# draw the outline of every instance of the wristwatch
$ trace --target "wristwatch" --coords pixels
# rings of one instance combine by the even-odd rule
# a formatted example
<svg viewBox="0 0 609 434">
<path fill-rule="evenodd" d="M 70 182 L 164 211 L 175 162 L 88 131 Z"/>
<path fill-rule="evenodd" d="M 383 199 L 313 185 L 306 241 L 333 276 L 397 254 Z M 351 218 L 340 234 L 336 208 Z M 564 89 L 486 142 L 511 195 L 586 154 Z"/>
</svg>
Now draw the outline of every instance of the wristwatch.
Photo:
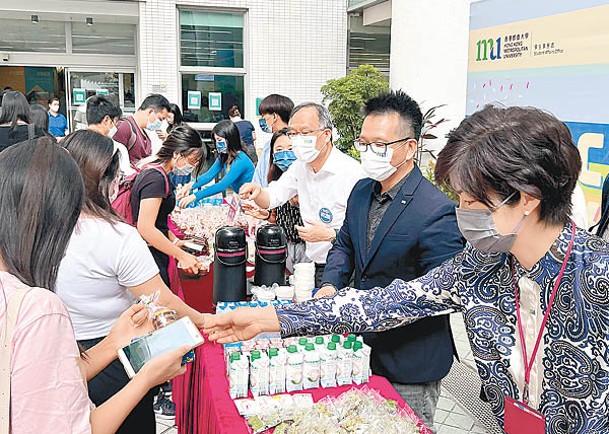
<svg viewBox="0 0 609 434">
<path fill-rule="evenodd" d="M 339 231 L 339 229 L 334 229 L 335 235 L 333 240 L 331 240 L 331 243 L 334 244 L 337 239 Z"/>
</svg>

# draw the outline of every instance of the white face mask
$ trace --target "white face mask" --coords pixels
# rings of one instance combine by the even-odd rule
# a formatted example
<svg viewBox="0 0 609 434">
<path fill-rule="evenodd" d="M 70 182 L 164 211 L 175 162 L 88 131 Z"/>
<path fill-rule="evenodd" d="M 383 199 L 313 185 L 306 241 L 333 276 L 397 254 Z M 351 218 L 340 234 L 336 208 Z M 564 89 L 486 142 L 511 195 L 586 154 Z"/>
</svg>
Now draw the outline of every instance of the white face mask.
<svg viewBox="0 0 609 434">
<path fill-rule="evenodd" d="M 108 133 L 108 136 L 109 138 L 113 138 L 117 131 L 118 130 L 116 126 L 113 126 Z"/>
<path fill-rule="evenodd" d="M 319 155 L 323 149 L 327 144 L 319 150 L 316 149 L 317 136 L 313 135 L 305 136 L 299 135 L 292 138 L 293 150 L 298 160 L 305 163 L 309 163 L 315 160 Z"/>
<path fill-rule="evenodd" d="M 394 148 L 387 148 L 386 156 L 380 156 L 376 154 L 369 149 L 361 153 L 361 165 L 366 175 L 376 181 L 381 182 L 385 180 L 395 173 L 400 166 L 405 163 L 408 159 L 406 159 L 396 167 L 391 164 L 392 156 L 393 158 Z"/>
</svg>

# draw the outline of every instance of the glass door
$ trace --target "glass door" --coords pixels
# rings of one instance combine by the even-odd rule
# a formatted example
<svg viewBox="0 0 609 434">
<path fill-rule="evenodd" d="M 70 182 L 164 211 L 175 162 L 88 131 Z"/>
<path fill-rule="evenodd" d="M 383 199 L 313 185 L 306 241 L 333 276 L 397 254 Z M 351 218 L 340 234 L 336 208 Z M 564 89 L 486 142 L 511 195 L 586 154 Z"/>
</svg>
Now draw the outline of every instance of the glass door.
<svg viewBox="0 0 609 434">
<path fill-rule="evenodd" d="M 134 72 L 89 71 L 85 71 L 69 69 L 66 75 L 66 86 L 68 90 L 68 106 L 67 115 L 71 131 L 86 128 L 87 124 L 86 119 L 85 105 L 86 99 L 93 95 L 100 94 L 106 95 L 121 107 L 124 114 L 134 113 L 135 109 L 135 93 Z"/>
</svg>

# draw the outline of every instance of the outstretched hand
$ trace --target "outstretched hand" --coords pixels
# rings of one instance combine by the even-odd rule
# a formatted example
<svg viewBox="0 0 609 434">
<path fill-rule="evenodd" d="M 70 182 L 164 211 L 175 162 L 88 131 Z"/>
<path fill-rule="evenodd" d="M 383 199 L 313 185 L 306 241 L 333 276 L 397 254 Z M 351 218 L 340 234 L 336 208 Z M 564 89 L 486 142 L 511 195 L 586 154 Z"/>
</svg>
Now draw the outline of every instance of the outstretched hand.
<svg viewBox="0 0 609 434">
<path fill-rule="evenodd" d="M 280 331 L 279 321 L 274 308 L 270 306 L 265 308 L 241 308 L 230 312 L 212 316 L 205 318 L 204 332 L 209 335 L 209 340 L 224 344 L 248 340 L 253 338 L 261 333 L 268 332 L 276 332 Z"/>
</svg>

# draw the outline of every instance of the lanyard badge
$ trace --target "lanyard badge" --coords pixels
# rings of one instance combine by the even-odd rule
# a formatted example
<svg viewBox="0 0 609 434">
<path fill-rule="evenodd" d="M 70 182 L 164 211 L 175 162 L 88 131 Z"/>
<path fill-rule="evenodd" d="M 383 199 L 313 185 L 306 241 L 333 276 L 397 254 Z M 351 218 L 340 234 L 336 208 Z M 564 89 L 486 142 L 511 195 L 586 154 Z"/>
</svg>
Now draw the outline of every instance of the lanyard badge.
<svg viewBox="0 0 609 434">
<path fill-rule="evenodd" d="M 540 413 L 527 405 L 508 396 L 506 396 L 505 405 L 505 418 L 504 429 L 507 434 L 545 434 L 545 417 Z"/>
<path fill-rule="evenodd" d="M 513 259 L 512 258 L 511 269 L 515 295 L 517 320 L 524 361 L 525 373 L 525 377 L 523 395 L 523 402 L 518 401 L 506 395 L 505 406 L 505 419 L 504 428 L 507 434 L 545 434 L 545 417 L 540 413 L 529 406 L 529 393 L 530 375 L 541 341 L 544 330 L 555 298 L 561 281 L 564 275 L 565 271 L 572 249 L 576 232 L 575 225 L 571 220 L 571 238 L 560 270 L 555 283 L 538 333 L 533 351 L 529 360 L 527 351 L 524 332 L 521 319 L 519 293 L 514 271 Z"/>
</svg>

